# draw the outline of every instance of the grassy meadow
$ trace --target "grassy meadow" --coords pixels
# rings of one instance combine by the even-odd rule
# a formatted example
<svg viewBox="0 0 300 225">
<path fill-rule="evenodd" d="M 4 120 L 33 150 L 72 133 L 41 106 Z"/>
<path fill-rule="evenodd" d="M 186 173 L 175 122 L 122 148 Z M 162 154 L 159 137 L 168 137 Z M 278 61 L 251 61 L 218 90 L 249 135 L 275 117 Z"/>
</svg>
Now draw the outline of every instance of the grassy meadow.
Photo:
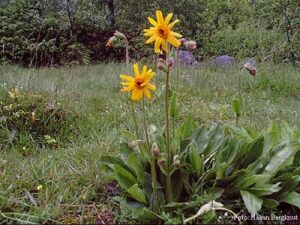
<svg viewBox="0 0 300 225">
<path fill-rule="evenodd" d="M 0 220 L 9 223 L 17 222 L 22 223 L 69 223 L 94 222 L 98 215 L 110 222 L 116 221 L 131 222 L 127 220 L 126 215 L 121 215 L 115 212 L 116 206 L 110 200 L 110 195 L 106 187 L 106 182 L 102 175 L 100 159 L 101 155 L 105 153 L 113 154 L 117 152 L 117 146 L 127 134 L 127 130 L 133 130 L 128 97 L 120 92 L 119 75 L 126 72 L 126 66 L 122 64 L 106 64 L 72 67 L 33 69 L 26 69 L 15 66 L 0 66 L 0 93 L 16 86 L 25 91 L 40 93 L 64 106 L 70 113 L 75 115 L 74 125 L 78 134 L 68 142 L 54 149 L 40 148 L 31 150 L 31 154 L 27 155 L 22 154 L 23 146 L 19 145 L 14 145 L 0 153 Z M 273 120 L 286 120 L 289 125 L 300 127 L 300 72 L 298 68 L 288 65 L 259 64 L 257 77 L 250 76 L 246 71 L 242 72 L 242 93 L 244 100 L 243 111 L 240 124 L 258 131 L 264 128 Z M 237 68 L 226 69 L 199 67 L 197 68 L 180 68 L 180 76 L 179 102 L 182 107 L 176 122 L 179 123 L 190 114 L 201 124 L 215 122 L 235 124 L 235 119 L 232 111 L 231 102 L 236 94 L 237 82 Z M 158 125 L 162 124 L 164 114 L 161 107 L 163 100 L 161 96 L 164 74 L 157 71 L 154 81 L 158 87 L 152 104 L 147 104 L 149 123 Z M 43 185 L 43 190 L 36 192 L 32 192 L 39 185 Z M 171 77 L 171 83 L 175 84 L 175 77 Z"/>
</svg>

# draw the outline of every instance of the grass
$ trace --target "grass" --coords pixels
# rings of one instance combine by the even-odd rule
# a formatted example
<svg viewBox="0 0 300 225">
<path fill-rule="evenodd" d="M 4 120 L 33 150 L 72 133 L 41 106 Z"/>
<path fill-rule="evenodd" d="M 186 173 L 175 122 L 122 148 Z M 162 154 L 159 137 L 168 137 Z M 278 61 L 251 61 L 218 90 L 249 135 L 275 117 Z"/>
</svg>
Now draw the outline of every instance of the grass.
<svg viewBox="0 0 300 225">
<path fill-rule="evenodd" d="M 14 66 L 0 66 L 0 89 L 18 86 L 25 90 L 35 91 L 47 94 L 50 98 L 58 101 L 79 117 L 76 123 L 81 135 L 75 139 L 65 147 L 57 149 L 41 149 L 26 157 L 19 153 L 22 146 L 15 145 L 8 151 L 0 151 L 0 221 L 6 222 L 43 223 L 41 222 L 66 223 L 94 222 L 97 215 L 105 215 L 113 210 L 111 204 L 107 202 L 109 195 L 105 187 L 105 180 L 102 176 L 100 166 L 100 156 L 104 153 L 117 153 L 117 145 L 125 138 L 127 129 L 132 130 L 129 104 L 126 96 L 120 93 L 119 74 L 126 72 L 125 65 L 119 64 L 104 64 L 98 65 L 69 68 L 49 69 L 26 69 Z M 258 77 L 252 77 L 244 71 L 242 77 L 242 89 L 244 100 L 243 114 L 241 120 L 241 124 L 259 131 L 267 126 L 271 120 L 284 119 L 291 125 L 300 126 L 300 69 L 287 65 L 266 65 L 258 66 L 259 72 Z M 181 109 L 177 122 L 178 124 L 190 114 L 201 123 L 215 121 L 234 124 L 235 120 L 231 109 L 231 102 L 235 94 L 236 89 L 237 73 L 236 69 L 196 68 L 182 68 L 181 84 L 179 92 Z M 157 72 L 156 81 L 158 88 L 157 95 L 152 103 L 146 104 L 149 111 L 148 120 L 159 126 L 163 118 L 161 88 L 164 74 Z M 38 185 L 43 185 L 43 189 L 39 192 L 34 191 Z M 121 221 L 125 221 L 126 217 L 114 214 Z"/>
</svg>

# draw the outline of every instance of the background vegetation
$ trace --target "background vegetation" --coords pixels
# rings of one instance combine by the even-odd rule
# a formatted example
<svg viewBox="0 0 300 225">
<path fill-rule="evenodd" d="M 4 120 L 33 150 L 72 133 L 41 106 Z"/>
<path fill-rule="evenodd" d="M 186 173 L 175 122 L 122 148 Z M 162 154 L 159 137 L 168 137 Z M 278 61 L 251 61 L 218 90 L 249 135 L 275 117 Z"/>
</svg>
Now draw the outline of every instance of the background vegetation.
<svg viewBox="0 0 300 225">
<path fill-rule="evenodd" d="M 228 1 L 210 0 L 167 1 L 163 0 L 151 1 L 142 0 L 138 1 L 132 0 L 94 0 L 90 1 L 78 0 L 17 0 L 1 0 L 0 5 L 0 59 L 2 63 L 16 63 L 28 66 L 50 66 L 80 64 L 85 64 L 93 62 L 112 60 L 124 60 L 123 52 L 120 48 L 110 49 L 105 46 L 105 42 L 113 33 L 117 29 L 126 34 L 130 41 L 130 58 L 139 59 L 152 53 L 151 47 L 144 45 L 145 38 L 140 33 L 147 25 L 146 17 L 152 15 L 155 10 L 159 8 L 166 12 L 173 12 L 180 19 L 179 32 L 186 37 L 197 41 L 198 47 L 196 54 L 198 59 L 202 60 L 218 55 L 227 54 L 237 58 L 254 57 L 259 61 L 290 62 L 299 64 L 300 36 L 299 32 L 300 18 L 300 3 L 296 0 L 233 0 Z"/>
<path fill-rule="evenodd" d="M 83 220 L 88 223 L 95 223 L 99 217 L 107 223 L 121 222 L 134 223 L 126 213 L 119 213 L 120 206 L 116 203 L 112 204 L 112 193 L 108 187 L 102 170 L 101 155 L 117 153 L 119 144 L 128 140 L 132 140 L 128 133 L 133 130 L 128 99 L 124 94 L 120 93 L 119 80 L 119 74 L 126 69 L 125 64 L 109 64 L 85 66 L 69 68 L 58 68 L 26 69 L 14 66 L 0 66 L 1 109 L 8 104 L 5 96 L 6 90 L 11 90 L 18 86 L 21 93 L 40 93 L 50 102 L 56 102 L 57 109 L 62 108 L 70 113 L 61 121 L 64 125 L 58 138 L 52 130 L 47 133 L 58 142 L 46 144 L 42 148 L 30 140 L 6 142 L 9 132 L 2 136 L 0 150 L 0 220 L 6 222 L 40 223 L 44 222 L 65 223 L 78 223 Z M 300 94 L 300 84 L 299 69 L 288 65 L 282 65 L 264 64 L 259 67 L 260 75 L 254 78 L 245 71 L 242 81 L 245 105 L 241 119 L 241 124 L 257 132 L 268 127 L 271 121 L 283 119 L 292 126 L 300 126 L 299 104 Z M 181 109 L 175 122 L 181 123 L 190 115 L 201 125 L 209 124 L 211 121 L 223 124 L 235 124 L 235 119 L 231 108 L 231 104 L 236 88 L 236 79 L 237 73 L 234 68 L 226 70 L 217 70 L 213 68 L 191 68 L 182 71 L 179 100 Z M 153 124 L 162 124 L 164 118 L 162 110 L 158 105 L 164 100 L 159 97 L 161 88 L 156 93 L 158 103 L 149 103 L 149 121 Z M 158 72 L 154 81 L 160 88 L 163 81 L 163 74 Z M 77 132 L 81 133 L 74 138 L 69 138 L 70 125 L 76 128 Z M 204 219 L 217 219 L 218 214 L 213 215 L 209 214 Z M 24 101 L 24 111 L 32 111 L 27 106 L 29 101 Z M 37 185 L 44 185 L 41 191 L 36 191 Z M 37 114 L 37 118 L 44 120 L 42 114 Z M 172 77 L 171 83 L 175 83 L 175 77 Z M 39 108 L 40 112 L 44 109 L 42 104 Z M 295 210 L 291 215 L 297 215 Z"/>
</svg>

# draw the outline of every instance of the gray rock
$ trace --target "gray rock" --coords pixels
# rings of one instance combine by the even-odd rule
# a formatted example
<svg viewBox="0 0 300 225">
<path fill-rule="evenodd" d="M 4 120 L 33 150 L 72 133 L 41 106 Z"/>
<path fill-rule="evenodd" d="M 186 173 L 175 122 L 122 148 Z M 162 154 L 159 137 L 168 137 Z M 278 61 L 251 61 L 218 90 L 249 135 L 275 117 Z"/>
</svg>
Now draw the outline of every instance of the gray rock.
<svg viewBox="0 0 300 225">
<path fill-rule="evenodd" d="M 256 66 L 256 62 L 255 59 L 251 58 L 248 58 L 244 60 L 243 62 L 244 63 L 242 64 L 249 63 L 253 66 L 255 67 Z"/>
<path fill-rule="evenodd" d="M 213 58 L 210 62 L 211 65 L 218 66 L 231 66 L 235 64 L 235 59 L 233 57 L 226 55 L 221 55 L 223 56 L 219 56 L 214 59 Z"/>
</svg>

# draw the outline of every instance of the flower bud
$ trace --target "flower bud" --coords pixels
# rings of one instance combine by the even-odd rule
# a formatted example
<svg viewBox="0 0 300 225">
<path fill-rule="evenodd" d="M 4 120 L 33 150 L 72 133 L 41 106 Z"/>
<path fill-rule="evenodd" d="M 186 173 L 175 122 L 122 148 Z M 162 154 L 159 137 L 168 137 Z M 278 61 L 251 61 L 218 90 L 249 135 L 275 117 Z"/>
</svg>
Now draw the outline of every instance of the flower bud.
<svg viewBox="0 0 300 225">
<path fill-rule="evenodd" d="M 197 48 L 196 42 L 194 41 L 186 41 L 184 44 L 187 49 L 189 50 L 193 50 Z"/>
<path fill-rule="evenodd" d="M 142 140 L 134 140 L 136 141 L 132 141 L 128 143 L 128 148 L 132 149 L 138 145 L 141 141 Z"/>
<path fill-rule="evenodd" d="M 125 35 L 122 33 L 116 30 L 114 34 L 115 37 L 123 39 L 126 39 Z"/>
<path fill-rule="evenodd" d="M 177 168 L 181 167 L 180 166 L 180 160 L 175 160 L 174 162 L 174 166 Z"/>
<path fill-rule="evenodd" d="M 184 38 L 180 38 L 181 45 L 184 45 L 186 41 L 186 39 Z"/>
<path fill-rule="evenodd" d="M 164 158 L 162 158 L 158 160 L 158 164 L 160 165 L 164 165 L 166 161 Z"/>
<path fill-rule="evenodd" d="M 160 151 L 156 143 L 153 143 L 152 148 L 151 152 L 152 150 L 152 156 L 157 157 L 160 155 Z"/>
<path fill-rule="evenodd" d="M 117 40 L 118 39 L 114 36 L 111 36 L 113 37 L 109 37 L 111 38 L 107 41 L 106 46 L 109 47 L 113 47 L 113 45 Z"/>
<path fill-rule="evenodd" d="M 178 155 L 174 155 L 173 159 L 173 163 L 176 168 L 179 168 L 180 166 L 180 156 Z"/>
<path fill-rule="evenodd" d="M 169 70 L 169 69 L 165 64 L 163 60 L 164 59 L 159 59 L 158 63 L 157 64 L 157 68 L 167 73 Z"/>
<path fill-rule="evenodd" d="M 248 62 L 244 64 L 243 67 L 253 76 L 255 76 L 257 71 L 256 72 L 256 68 L 254 64 L 253 66 L 252 64 Z"/>
<path fill-rule="evenodd" d="M 167 68 L 168 66 L 169 68 L 173 66 L 174 64 L 174 59 L 172 56 L 170 59 L 169 57 L 166 61 Z"/>
</svg>

